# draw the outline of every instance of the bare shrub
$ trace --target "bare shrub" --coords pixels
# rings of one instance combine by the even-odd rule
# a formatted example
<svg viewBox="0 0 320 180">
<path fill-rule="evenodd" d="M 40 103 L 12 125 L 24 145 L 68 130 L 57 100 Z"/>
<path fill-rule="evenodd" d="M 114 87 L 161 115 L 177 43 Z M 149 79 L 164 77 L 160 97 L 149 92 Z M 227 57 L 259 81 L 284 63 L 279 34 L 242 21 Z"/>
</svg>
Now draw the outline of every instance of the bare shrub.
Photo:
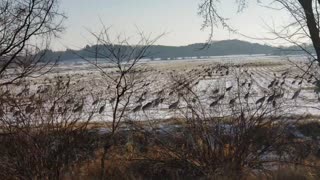
<svg viewBox="0 0 320 180">
<path fill-rule="evenodd" d="M 33 87 L 26 83 L 24 87 L 19 90 L 15 85 L 9 86 L 6 88 L 12 88 L 16 91 L 7 91 L 3 87 L 1 90 L 6 92 L 5 96 L 1 97 L 1 106 L 2 112 L 0 120 L 1 134 L 1 142 L 0 172 L 3 177 L 14 178 L 31 179 L 38 178 L 42 179 L 49 178 L 60 178 L 74 163 L 90 158 L 96 147 L 97 142 L 93 141 L 95 137 L 88 131 L 87 126 L 96 111 L 96 106 L 88 108 L 85 98 L 85 94 L 81 95 L 77 86 L 69 79 L 63 79 L 57 76 L 53 79 L 49 85 L 44 84 L 40 84 L 37 89 L 30 89 Z"/>
<path fill-rule="evenodd" d="M 140 129 L 152 142 L 149 148 L 150 153 L 144 158 L 158 162 L 153 165 L 168 169 L 176 169 L 178 173 L 195 177 L 246 177 L 253 174 L 266 173 L 283 164 L 303 164 L 303 160 L 310 154 L 311 149 L 305 140 L 300 140 L 292 129 L 300 119 L 288 116 L 284 113 L 287 108 L 285 105 L 284 90 L 281 83 L 270 82 L 271 86 L 264 88 L 264 93 L 259 95 L 253 87 L 257 85 L 246 70 L 238 67 L 233 68 L 228 66 L 214 66 L 205 68 L 200 71 L 190 71 L 190 74 L 184 73 L 172 73 L 171 78 L 172 85 L 169 89 L 173 90 L 169 97 L 168 109 L 176 114 L 176 119 L 169 123 L 163 122 L 160 129 L 154 129 L 158 126 L 154 123 L 151 131 L 145 128 L 150 126 L 136 124 L 135 128 Z M 224 85 L 214 84 L 210 85 L 203 90 L 197 86 L 201 80 L 210 81 L 211 74 L 220 74 L 220 71 L 224 74 L 233 74 L 234 79 L 230 85 Z"/>
<path fill-rule="evenodd" d="M 127 120 L 132 107 L 133 99 L 143 92 L 144 87 L 149 84 L 142 75 L 145 69 L 139 62 L 141 60 L 147 57 L 150 46 L 161 37 L 161 35 L 153 39 L 141 32 L 139 34 L 139 38 L 135 45 L 129 42 L 129 38 L 120 35 L 114 39 L 110 36 L 109 28 L 103 26 L 103 27 L 100 33 L 91 33 L 95 37 L 97 43 L 90 49 L 94 49 L 88 53 L 94 54 L 93 59 L 89 59 L 81 57 L 95 67 L 100 73 L 102 78 L 102 82 L 107 87 L 102 89 L 104 93 L 102 93 L 105 98 L 100 98 L 98 101 L 104 104 L 100 109 L 100 114 L 104 114 L 106 119 L 101 120 L 110 125 L 111 132 L 105 138 L 104 151 L 101 160 L 101 172 L 102 170 L 101 178 L 105 180 L 105 162 L 108 150 L 112 146 L 116 144 L 116 140 L 115 136 L 117 131 L 121 126 L 122 122 Z M 111 120 L 111 124 L 107 122 Z"/>
</svg>

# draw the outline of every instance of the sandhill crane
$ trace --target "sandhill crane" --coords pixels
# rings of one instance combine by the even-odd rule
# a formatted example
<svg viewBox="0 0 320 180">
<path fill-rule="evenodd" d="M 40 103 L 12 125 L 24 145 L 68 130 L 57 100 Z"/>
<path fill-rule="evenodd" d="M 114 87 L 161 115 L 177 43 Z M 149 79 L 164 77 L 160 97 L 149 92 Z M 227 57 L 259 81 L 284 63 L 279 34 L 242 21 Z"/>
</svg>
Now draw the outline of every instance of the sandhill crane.
<svg viewBox="0 0 320 180">
<path fill-rule="evenodd" d="M 262 103 L 261 104 L 265 101 L 265 99 L 266 97 L 264 95 L 263 97 L 258 99 L 256 102 L 256 104 Z"/>
<path fill-rule="evenodd" d="M 212 91 L 212 94 L 216 94 L 219 93 L 219 89 L 216 89 Z"/>
<path fill-rule="evenodd" d="M 207 90 L 208 89 L 205 89 L 201 91 L 203 94 L 206 94 Z"/>
<path fill-rule="evenodd" d="M 92 105 L 96 105 L 99 101 L 99 99 L 98 99 L 94 101 L 93 101 Z"/>
<path fill-rule="evenodd" d="M 32 114 L 30 113 L 34 112 L 35 109 L 30 105 L 29 105 L 25 108 L 25 112 L 28 114 Z"/>
<path fill-rule="evenodd" d="M 81 88 L 77 91 L 79 92 L 83 91 L 85 88 L 83 88 L 85 87 Z"/>
<path fill-rule="evenodd" d="M 267 101 L 268 103 L 274 100 L 275 96 L 275 92 L 270 96 L 268 97 Z"/>
<path fill-rule="evenodd" d="M 194 84 L 194 86 L 198 85 L 200 81 L 196 81 Z"/>
<path fill-rule="evenodd" d="M 22 92 L 21 92 L 16 95 L 18 97 L 19 97 L 24 93 Z"/>
<path fill-rule="evenodd" d="M 235 105 L 234 104 L 236 100 L 236 98 L 232 99 L 229 101 L 230 106 L 231 105 Z"/>
<path fill-rule="evenodd" d="M 140 111 L 142 107 L 142 105 L 139 105 L 137 106 L 131 111 L 135 112 Z"/>
<path fill-rule="evenodd" d="M 144 96 L 140 96 L 138 100 L 137 99 L 136 103 L 141 103 L 146 100 L 142 97 Z"/>
<path fill-rule="evenodd" d="M 192 101 L 194 103 L 198 102 L 197 101 L 197 98 L 193 98 Z"/>
<path fill-rule="evenodd" d="M 177 108 L 179 104 L 179 100 L 177 100 L 177 101 L 170 105 L 169 108 L 170 109 L 176 109 Z"/>
<path fill-rule="evenodd" d="M 29 99 L 32 100 L 35 98 L 35 94 L 34 94 L 30 96 Z"/>
<path fill-rule="evenodd" d="M 153 102 L 153 107 L 155 107 L 159 106 L 159 105 L 161 102 L 161 98 L 158 98 L 153 101 L 154 103 Z"/>
<path fill-rule="evenodd" d="M 73 110 L 74 113 L 77 112 L 81 111 L 83 109 L 83 105 L 84 105 L 82 101 L 82 104 L 75 106 L 75 108 Z"/>
<path fill-rule="evenodd" d="M 280 75 L 283 76 L 284 76 L 288 74 L 288 71 L 285 71 L 285 72 Z"/>
<path fill-rule="evenodd" d="M 164 89 L 161 90 L 156 93 L 158 96 L 160 96 L 164 93 Z"/>
<path fill-rule="evenodd" d="M 219 96 L 209 96 L 210 99 L 215 99 Z"/>
<path fill-rule="evenodd" d="M 230 91 L 231 90 L 233 86 L 231 85 L 230 87 L 226 88 L 226 91 Z"/>
<path fill-rule="evenodd" d="M 245 94 L 244 99 L 248 99 L 249 97 L 250 92 L 249 94 L 249 92 Z"/>
<path fill-rule="evenodd" d="M 101 106 L 99 110 L 99 114 L 101 114 L 105 109 L 105 105 L 104 105 L 102 106 Z"/>
<path fill-rule="evenodd" d="M 312 82 L 313 85 L 317 85 L 319 83 L 318 80 L 314 80 L 316 81 Z"/>
<path fill-rule="evenodd" d="M 47 93 L 49 91 L 48 87 L 46 87 L 42 90 L 40 90 L 40 93 Z"/>
<path fill-rule="evenodd" d="M 160 98 L 160 103 L 163 103 L 165 99 L 166 98 Z"/>
<path fill-rule="evenodd" d="M 247 81 L 248 80 L 244 80 L 246 81 L 241 84 L 241 87 L 246 86 L 244 85 L 248 82 Z"/>
<path fill-rule="evenodd" d="M 224 94 L 220 96 L 219 95 L 218 101 L 219 101 L 223 99 L 224 99 L 225 95 Z"/>
<path fill-rule="evenodd" d="M 284 93 L 279 93 L 275 95 L 274 98 L 274 99 L 278 99 L 283 97 L 284 95 Z"/>
<path fill-rule="evenodd" d="M 69 98 L 66 102 L 66 104 L 71 104 L 75 101 L 74 100 L 73 98 Z"/>
<path fill-rule="evenodd" d="M 208 106 L 212 107 L 216 106 L 218 104 L 219 100 L 217 100 L 213 102 Z"/>
<path fill-rule="evenodd" d="M 142 86 L 145 87 L 146 87 L 150 85 L 150 82 L 146 83 Z"/>
<path fill-rule="evenodd" d="M 299 95 L 301 91 L 301 89 L 300 89 L 296 91 L 292 97 L 292 99 L 296 99 Z"/>
<path fill-rule="evenodd" d="M 112 104 L 115 100 L 116 98 L 112 98 L 108 101 Z"/>
<path fill-rule="evenodd" d="M 272 106 L 275 107 L 276 107 L 276 101 L 272 101 Z"/>
<path fill-rule="evenodd" d="M 269 88 L 273 87 L 276 82 L 276 79 L 275 79 L 268 85 L 268 89 Z"/>
<path fill-rule="evenodd" d="M 173 95 L 174 91 L 172 91 L 168 94 L 169 96 Z"/>
<path fill-rule="evenodd" d="M 143 92 L 141 96 L 146 96 L 148 92 L 149 91 L 144 91 L 146 92 Z"/>
<path fill-rule="evenodd" d="M 142 107 L 143 112 L 144 111 L 147 110 L 151 108 L 153 104 L 153 101 L 152 101 L 150 102 L 149 102 Z"/>
<path fill-rule="evenodd" d="M 59 107 L 58 110 L 58 112 L 62 114 L 65 109 L 66 112 L 66 107 L 64 110 L 62 107 Z"/>
</svg>

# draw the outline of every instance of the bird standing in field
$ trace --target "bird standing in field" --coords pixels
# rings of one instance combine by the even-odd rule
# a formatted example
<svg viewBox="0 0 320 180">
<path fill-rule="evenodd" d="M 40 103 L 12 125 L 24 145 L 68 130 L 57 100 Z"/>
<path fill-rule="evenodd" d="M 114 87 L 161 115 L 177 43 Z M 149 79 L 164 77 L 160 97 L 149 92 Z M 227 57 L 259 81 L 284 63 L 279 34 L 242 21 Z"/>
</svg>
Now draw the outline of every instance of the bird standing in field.
<svg viewBox="0 0 320 180">
<path fill-rule="evenodd" d="M 276 105 L 276 101 L 274 101 L 276 100 L 272 101 L 272 105 L 275 109 Z"/>
<path fill-rule="evenodd" d="M 245 82 L 242 83 L 241 86 L 242 87 L 246 85 L 247 81 L 247 80 L 246 78 Z"/>
<path fill-rule="evenodd" d="M 248 99 L 249 97 L 250 92 L 249 94 L 249 92 L 245 94 L 244 99 Z"/>
<path fill-rule="evenodd" d="M 270 88 L 274 86 L 276 82 L 276 79 L 274 79 L 268 86 L 268 88 Z"/>
<path fill-rule="evenodd" d="M 137 106 L 131 111 L 136 112 L 137 112 L 141 110 L 142 106 L 143 105 L 139 105 Z"/>
<path fill-rule="evenodd" d="M 220 95 L 218 99 L 219 101 L 223 99 L 224 99 L 225 95 L 223 94 L 221 96 Z"/>
<path fill-rule="evenodd" d="M 288 71 L 285 71 L 285 72 L 280 75 L 283 76 L 284 76 L 288 74 Z"/>
<path fill-rule="evenodd" d="M 176 109 L 177 108 L 179 104 L 179 100 L 177 100 L 177 101 L 170 105 L 169 108 L 170 109 Z"/>
<path fill-rule="evenodd" d="M 231 90 L 233 86 L 229 86 L 231 87 L 226 88 L 226 91 L 230 91 Z"/>
<path fill-rule="evenodd" d="M 99 114 L 100 114 L 104 111 L 105 107 L 105 105 L 101 106 L 99 110 Z"/>
<path fill-rule="evenodd" d="M 85 105 L 83 103 L 77 106 L 75 106 L 75 108 L 73 110 L 74 113 L 79 112 L 83 109 L 83 105 Z"/>
<path fill-rule="evenodd" d="M 153 101 L 153 107 L 158 107 L 161 102 L 161 98 L 160 97 L 156 99 Z"/>
<path fill-rule="evenodd" d="M 213 102 L 208 106 L 212 107 L 216 106 L 218 104 L 219 100 L 217 100 Z"/>
<path fill-rule="evenodd" d="M 236 100 L 236 98 L 232 99 L 229 101 L 229 103 L 232 107 L 233 106 Z"/>
<path fill-rule="evenodd" d="M 267 101 L 268 103 L 274 100 L 275 98 L 275 92 L 270 96 L 268 97 Z"/>
<path fill-rule="evenodd" d="M 257 104 L 261 103 L 262 104 L 265 100 L 266 97 L 264 95 L 263 97 L 257 100 L 256 103 Z"/>
<path fill-rule="evenodd" d="M 147 110 L 151 108 L 153 104 L 153 101 L 152 101 L 150 102 L 149 102 L 142 107 L 143 112 L 144 111 Z"/>
<path fill-rule="evenodd" d="M 212 94 L 216 94 L 219 93 L 219 89 L 216 89 L 212 91 Z"/>
<path fill-rule="evenodd" d="M 296 91 L 292 97 L 292 99 L 296 99 L 299 95 L 301 91 L 301 89 L 300 89 Z"/>
</svg>

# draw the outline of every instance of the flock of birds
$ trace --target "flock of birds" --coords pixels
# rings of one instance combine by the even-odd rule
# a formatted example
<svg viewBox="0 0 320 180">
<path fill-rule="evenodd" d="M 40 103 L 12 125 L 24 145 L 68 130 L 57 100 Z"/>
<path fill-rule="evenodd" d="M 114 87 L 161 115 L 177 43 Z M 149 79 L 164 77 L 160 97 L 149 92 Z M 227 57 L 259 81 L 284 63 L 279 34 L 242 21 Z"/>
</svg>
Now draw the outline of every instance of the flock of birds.
<svg viewBox="0 0 320 180">
<path fill-rule="evenodd" d="M 283 70 L 280 72 L 273 72 L 273 79 L 266 85 L 256 81 L 256 71 L 246 67 L 221 65 L 209 66 L 202 65 L 190 70 L 184 71 L 183 78 L 176 80 L 173 78 L 179 76 L 179 71 L 173 70 L 168 72 L 170 78 L 166 77 L 165 78 L 166 87 L 162 84 L 157 87 L 153 87 L 150 89 L 158 89 L 158 91 L 154 93 L 150 93 L 150 91 L 144 91 L 137 99 L 136 104 L 138 104 L 131 109 L 135 113 L 140 111 L 144 112 L 153 108 L 157 108 L 161 103 L 166 105 L 161 107 L 168 110 L 173 110 L 187 106 L 183 103 L 180 100 L 183 95 L 183 89 L 193 89 L 196 97 L 205 96 L 201 102 L 208 104 L 209 108 L 213 108 L 220 104 L 227 104 L 231 106 L 236 106 L 239 96 L 248 102 L 251 97 L 254 101 L 251 103 L 261 106 L 265 103 L 270 104 L 274 107 L 276 106 L 278 100 L 283 99 L 296 101 L 299 96 L 300 95 L 305 83 L 312 85 L 317 84 L 315 79 L 312 74 L 307 77 L 302 77 L 298 75 L 294 75 L 288 70 Z M 212 80 L 216 82 L 201 89 L 202 84 L 206 81 L 210 82 Z M 200 100 L 197 97 L 191 100 L 194 103 Z M 292 93 L 292 87 L 288 84 L 295 85 L 295 89 Z M 239 89 L 242 89 L 240 96 L 236 94 Z M 239 83 L 235 81 L 237 75 L 239 75 Z M 230 84 L 226 83 L 228 81 L 232 82 Z M 177 101 L 172 102 L 173 98 Z M 237 73 L 238 70 L 241 73 Z M 151 94 L 148 98 L 148 94 Z"/>
<path fill-rule="evenodd" d="M 237 65 L 230 66 L 226 65 L 199 65 L 190 69 L 161 71 L 153 69 L 146 69 L 142 70 L 142 75 L 146 77 L 143 88 L 133 99 L 130 109 L 131 112 L 136 113 L 141 111 L 145 112 L 152 109 L 160 107 L 169 110 L 175 110 L 186 106 L 182 99 L 186 90 L 194 91 L 194 98 L 191 100 L 193 104 L 201 101 L 207 104 L 209 108 L 213 108 L 222 103 L 232 106 L 236 105 L 239 98 L 240 97 L 247 101 L 253 96 L 254 101 L 253 104 L 260 105 L 264 103 L 271 103 L 274 107 L 278 99 L 284 98 L 286 90 L 290 89 L 289 83 L 298 87 L 290 98 L 295 101 L 301 93 L 304 84 L 306 83 L 315 85 L 317 82 L 312 74 L 307 77 L 302 77 L 298 75 L 294 76 L 287 70 L 280 72 L 273 72 L 273 79 L 266 85 L 258 82 L 257 77 L 259 72 L 253 68 Z M 81 84 L 87 75 L 80 73 L 76 73 L 71 75 L 59 75 L 52 78 L 45 77 L 42 84 L 37 81 L 33 81 L 33 86 L 37 87 L 35 94 L 43 93 L 47 93 L 53 78 L 61 79 L 65 78 L 76 77 L 77 81 L 67 82 L 73 85 Z M 15 95 L 19 96 L 30 93 L 30 87 L 25 87 Z M 81 103 L 74 107 L 74 112 L 81 111 L 85 104 Z M 107 109 L 105 103 L 97 110 L 101 114 Z M 114 103 L 116 98 L 112 97 L 108 100 L 110 104 Z M 77 92 L 87 91 L 85 87 L 80 87 Z M 240 95 L 236 94 L 239 89 L 242 89 Z M 94 101 L 91 105 L 96 105 L 99 101 Z M 89 75 L 96 76 L 91 71 Z M 104 87 L 108 89 L 112 87 L 111 86 Z M 198 97 L 203 97 L 202 99 Z"/>
</svg>

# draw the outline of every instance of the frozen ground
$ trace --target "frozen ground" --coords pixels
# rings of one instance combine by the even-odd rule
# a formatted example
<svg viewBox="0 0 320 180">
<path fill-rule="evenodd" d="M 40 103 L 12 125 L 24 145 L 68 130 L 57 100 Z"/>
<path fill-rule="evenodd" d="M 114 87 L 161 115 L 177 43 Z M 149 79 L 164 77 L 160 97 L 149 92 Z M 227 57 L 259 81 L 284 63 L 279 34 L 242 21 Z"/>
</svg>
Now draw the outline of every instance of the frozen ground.
<svg viewBox="0 0 320 180">
<path fill-rule="evenodd" d="M 134 96 L 129 106 L 128 114 L 127 118 L 131 120 L 164 119 L 183 116 L 187 105 L 173 88 L 178 87 L 173 79 L 179 77 L 184 77 L 189 86 L 195 93 L 202 108 L 209 112 L 211 116 L 224 116 L 229 115 L 234 107 L 240 104 L 244 104 L 248 107 L 254 108 L 260 105 L 255 102 L 265 96 L 266 100 L 263 102 L 267 106 L 275 106 L 271 102 L 267 102 L 268 98 L 273 95 L 281 95 L 281 99 L 275 101 L 282 108 L 272 113 L 282 113 L 288 115 L 311 115 L 316 116 L 320 115 L 320 105 L 318 100 L 318 96 L 314 91 L 314 79 L 307 77 L 301 78 L 302 72 L 291 63 L 294 62 L 301 65 L 306 62 L 306 58 L 299 56 L 284 57 L 274 56 L 253 55 L 251 56 L 237 56 L 215 57 L 208 59 L 173 60 L 169 61 L 141 61 L 140 65 L 144 67 L 146 71 L 142 73 L 144 80 L 151 83 L 142 89 L 137 90 L 138 93 Z M 69 64 L 60 64 L 52 73 L 31 81 L 38 85 L 34 85 L 34 91 L 39 85 L 48 84 L 48 79 L 54 76 L 71 76 L 78 87 L 85 87 L 90 86 L 90 90 L 83 92 L 88 94 L 87 98 L 90 102 L 86 105 L 89 106 L 93 100 L 89 94 L 101 94 L 99 98 L 106 103 L 106 109 L 100 114 L 95 116 L 93 120 L 100 121 L 110 120 L 111 116 L 112 106 L 110 102 L 112 95 L 108 94 L 107 84 L 101 76 L 99 71 L 91 65 L 86 63 Z M 115 71 L 111 64 L 103 64 L 107 72 L 114 73 Z M 150 102 L 154 102 L 152 106 L 144 109 L 141 108 Z M 169 106 L 177 102 L 177 107 L 169 109 Z M 301 90 L 296 98 L 293 98 L 295 92 Z M 220 96 L 224 96 L 214 105 L 212 105 Z M 270 86 L 271 81 L 277 81 L 276 85 Z M 240 98 L 235 98 L 238 93 L 240 93 Z M 140 105 L 141 109 L 133 110 Z M 154 103 L 160 99 L 161 103 Z M 288 58 L 292 61 L 288 62 Z M 244 96 L 248 93 L 248 97 Z"/>
</svg>

